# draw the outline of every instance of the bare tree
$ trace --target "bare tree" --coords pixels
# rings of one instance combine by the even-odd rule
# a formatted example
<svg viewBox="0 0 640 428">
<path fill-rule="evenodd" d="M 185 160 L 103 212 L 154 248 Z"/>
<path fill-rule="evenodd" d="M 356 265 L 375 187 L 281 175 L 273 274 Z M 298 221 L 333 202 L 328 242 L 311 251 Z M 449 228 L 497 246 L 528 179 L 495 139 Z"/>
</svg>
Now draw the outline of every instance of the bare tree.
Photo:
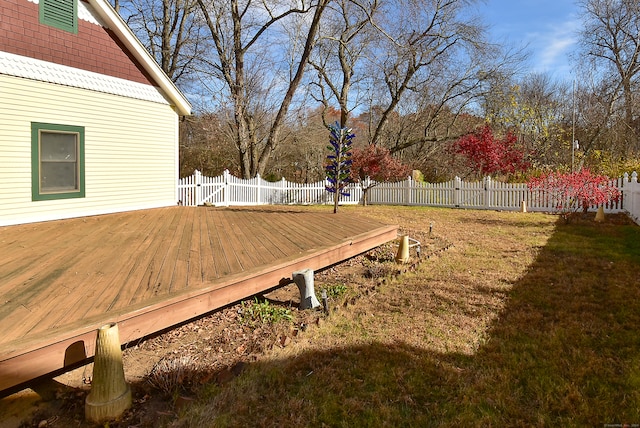
<svg viewBox="0 0 640 428">
<path fill-rule="evenodd" d="M 329 0 L 277 1 L 272 2 L 245 0 L 197 0 L 215 49 L 208 62 L 206 73 L 222 82 L 222 90 L 226 93 L 233 108 L 233 123 L 242 176 L 247 178 L 264 173 L 268 160 L 281 141 L 284 123 L 301 81 L 313 47 L 320 21 Z M 282 35 L 282 26 L 298 16 L 308 23 L 303 45 L 295 67 L 288 76 L 278 72 L 275 58 L 279 55 L 276 49 L 269 49 L 278 34 Z M 255 103 L 273 96 L 273 88 L 277 88 L 282 95 L 269 121 L 266 136 L 260 137 L 255 114 L 258 110 Z M 262 85 L 265 78 L 277 82 L 270 89 Z"/>
<path fill-rule="evenodd" d="M 213 113 L 199 113 L 185 118 L 180 123 L 180 141 L 179 152 L 180 162 L 179 169 L 181 177 L 190 176 L 196 169 L 206 176 L 214 176 L 221 175 L 226 168 L 235 174 L 239 171 L 234 154 L 234 143 L 224 131 L 226 127 L 224 115 Z"/>
<path fill-rule="evenodd" d="M 343 127 L 351 115 L 357 114 L 360 120 L 354 121 L 359 141 L 383 145 L 399 156 L 424 159 L 442 148 L 442 143 L 468 132 L 468 120 L 458 120 L 474 108 L 473 103 L 486 89 L 486 81 L 496 75 L 508 61 L 498 57 L 499 50 L 484 41 L 483 27 L 472 18 L 467 8 L 474 0 L 119 0 L 122 14 L 145 42 L 165 71 L 175 80 L 194 83 L 189 89 L 190 98 L 204 112 L 214 112 L 219 123 L 224 124 L 209 141 L 234 141 L 236 156 L 233 167 L 247 179 L 277 164 L 281 171 L 295 163 L 287 152 L 304 153 L 292 145 L 308 147 L 303 130 L 296 124 L 312 99 L 323 104 L 323 120 L 337 110 Z M 304 83 L 311 92 L 302 93 Z M 365 118 L 369 127 L 361 125 Z"/>
<path fill-rule="evenodd" d="M 343 0 L 332 3 L 320 32 L 321 37 L 311 63 L 317 73 L 317 80 L 312 83 L 315 99 L 323 104 L 325 113 L 339 108 L 341 126 L 354 112 L 358 113 L 348 126 L 355 128 L 358 141 L 385 146 L 396 156 L 418 168 L 429 167 L 431 158 L 444 156 L 449 142 L 471 131 L 476 123 L 471 116 L 479 97 L 487 90 L 486 82 L 499 74 L 511 73 L 510 67 L 525 57 L 522 53 L 503 52 L 501 47 L 487 43 L 484 39 L 484 29 L 471 15 L 467 6 L 474 2 L 409 0 Z"/>
<path fill-rule="evenodd" d="M 206 44 L 201 32 L 201 24 L 197 12 L 197 4 L 195 0 L 112 0 L 119 13 L 153 56 L 166 74 L 176 83 L 183 83 L 187 80 L 194 78 L 195 66 L 200 56 L 205 52 Z"/>
<path fill-rule="evenodd" d="M 367 139 L 369 143 L 385 145 L 395 153 L 411 150 L 413 156 L 416 148 L 435 150 L 437 142 L 457 137 L 469 129 L 453 131 L 458 117 L 484 89 L 482 83 L 508 62 L 504 58 L 514 59 L 515 55 L 498 58 L 500 50 L 484 41 L 483 27 L 470 17 L 466 6 L 473 2 L 409 0 L 341 0 L 332 3 L 321 30 L 317 49 L 311 62 L 317 73 L 317 80 L 313 82 L 315 99 L 322 103 L 328 112 L 335 105 L 340 109 L 340 121 L 343 126 L 353 110 L 365 111 L 366 115 L 360 115 L 359 120 L 367 120 L 370 128 L 357 134 Z"/>
<path fill-rule="evenodd" d="M 627 153 L 640 149 L 638 145 L 639 130 L 637 122 L 638 108 L 635 94 L 638 88 L 640 73 L 640 3 L 636 0 L 582 0 L 580 4 L 583 11 L 584 28 L 581 33 L 581 59 L 587 59 L 580 64 L 587 69 L 586 75 L 594 79 L 594 87 L 605 89 L 610 98 L 605 103 L 608 116 L 601 123 L 610 123 L 613 115 L 617 115 L 619 111 L 627 132 L 624 138 L 623 150 Z"/>
<path fill-rule="evenodd" d="M 317 80 L 312 82 L 317 94 L 311 95 L 324 106 L 322 117 L 324 124 L 328 125 L 326 115 L 333 103 L 338 104 L 340 111 L 340 127 L 346 127 L 350 113 L 362 104 L 361 95 L 363 91 L 359 84 L 367 80 L 367 74 L 363 66 L 368 47 L 372 44 L 375 36 L 375 29 L 371 21 L 376 15 L 380 4 L 380 0 L 337 0 L 332 3 L 333 7 L 329 6 L 320 33 L 319 39 L 313 57 L 310 62 L 317 73 Z"/>
<path fill-rule="evenodd" d="M 575 130 L 575 137 L 579 142 L 581 157 L 579 162 L 580 166 L 595 153 L 607 152 L 616 162 L 626 156 L 628 150 L 626 125 L 620 123 L 619 110 L 619 87 L 617 83 L 607 79 L 594 78 L 593 75 L 583 71 L 580 81 L 576 83 L 572 97 L 575 99 L 572 126 Z M 591 164 L 592 168 L 598 170 L 600 165 Z"/>
<path fill-rule="evenodd" d="M 536 153 L 535 166 L 539 167 L 567 162 L 568 158 L 564 155 L 571 152 L 570 148 L 572 139 L 571 131 L 572 109 L 572 102 L 571 87 L 564 82 L 552 80 L 548 74 L 530 74 L 519 78 L 503 79 L 489 92 L 486 100 L 484 117 L 491 123 L 495 130 L 502 128 L 511 132 L 518 137 L 519 142 L 528 150 Z"/>
<path fill-rule="evenodd" d="M 392 7 L 381 13 L 375 23 L 380 35 L 377 45 L 370 60 L 370 66 L 379 71 L 381 78 L 379 82 L 384 85 L 384 92 L 375 90 L 377 94 L 384 94 L 384 98 L 372 97 L 376 105 L 384 106 L 371 134 L 371 143 L 377 144 L 392 114 L 399 106 L 408 90 L 418 92 L 423 88 L 435 83 L 444 70 L 449 69 L 450 62 L 456 59 L 455 53 L 462 54 L 462 47 L 475 46 L 480 34 L 479 28 L 461 19 L 462 2 L 450 0 L 424 1 L 399 0 L 394 3 Z"/>
</svg>

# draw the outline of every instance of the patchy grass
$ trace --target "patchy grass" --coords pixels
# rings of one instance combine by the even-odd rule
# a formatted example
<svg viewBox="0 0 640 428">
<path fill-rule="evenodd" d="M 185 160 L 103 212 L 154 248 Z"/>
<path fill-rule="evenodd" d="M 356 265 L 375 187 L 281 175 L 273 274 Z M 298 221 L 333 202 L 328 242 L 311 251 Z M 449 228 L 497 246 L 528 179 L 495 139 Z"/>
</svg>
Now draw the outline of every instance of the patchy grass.
<svg viewBox="0 0 640 428">
<path fill-rule="evenodd" d="M 327 284 L 323 286 L 321 290 L 316 290 L 316 296 L 320 301 L 322 297 L 322 291 L 323 289 L 329 299 L 338 299 L 342 297 L 347 293 L 348 289 L 347 285 L 343 283 L 336 283 L 334 284 Z"/>
<path fill-rule="evenodd" d="M 393 207 L 341 208 L 400 225 L 408 235 L 427 234 L 432 223 L 433 233 L 454 245 L 447 251 L 417 265 L 413 271 L 383 282 L 375 291 L 334 312 L 317 327 L 309 330 L 288 347 L 273 349 L 229 383 L 203 389 L 195 404 L 182 412 L 175 425 L 186 427 L 239 426 L 602 426 L 606 424 L 640 423 L 640 294 L 637 283 L 640 270 L 640 227 L 615 219 L 604 224 L 583 221 L 567 224 L 550 215 Z M 340 288 L 340 296 L 350 294 Z"/>
<path fill-rule="evenodd" d="M 292 312 L 289 308 L 277 306 L 270 304 L 268 300 L 262 300 L 255 297 L 253 301 L 243 301 L 239 312 L 239 319 L 240 323 L 251 326 L 258 324 L 285 322 L 290 322 L 293 318 Z"/>
</svg>

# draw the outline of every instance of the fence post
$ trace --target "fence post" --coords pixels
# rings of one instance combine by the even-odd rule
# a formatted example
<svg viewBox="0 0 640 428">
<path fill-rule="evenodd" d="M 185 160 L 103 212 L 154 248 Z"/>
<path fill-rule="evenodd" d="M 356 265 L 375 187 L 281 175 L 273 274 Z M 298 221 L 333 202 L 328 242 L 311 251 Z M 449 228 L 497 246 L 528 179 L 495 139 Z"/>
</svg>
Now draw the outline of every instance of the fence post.
<svg viewBox="0 0 640 428">
<path fill-rule="evenodd" d="M 282 188 L 281 197 L 281 202 L 284 203 L 290 203 L 293 201 L 289 201 L 287 197 L 287 182 L 285 178 L 286 177 L 282 177 L 281 184 Z"/>
<path fill-rule="evenodd" d="M 371 192 L 371 181 L 369 176 L 367 176 L 364 181 L 364 186 L 360 185 L 361 193 L 360 199 L 362 203 L 363 206 L 364 204 L 364 190 L 362 189 L 368 189 L 367 192 L 367 201 L 366 199 L 367 204 L 371 204 L 372 202 L 372 198 L 373 192 Z"/>
<path fill-rule="evenodd" d="M 324 180 L 324 193 L 323 191 L 324 199 L 324 204 L 327 205 L 329 204 L 331 193 L 327 190 L 329 186 L 329 181 L 327 177 L 325 177 Z"/>
<path fill-rule="evenodd" d="M 256 204 L 259 205 L 261 204 L 261 175 L 258 173 L 257 172 L 255 177 L 256 185 Z"/>
<path fill-rule="evenodd" d="M 453 197 L 454 205 L 456 208 L 460 208 L 461 198 L 461 181 L 460 177 L 456 176 L 454 179 L 454 193 Z"/>
<path fill-rule="evenodd" d="M 640 194 L 640 186 L 638 182 L 638 175 L 636 171 L 634 171 L 631 176 L 631 181 L 629 184 L 629 200 L 626 194 L 624 201 L 626 206 L 627 199 L 629 202 L 629 207 L 625 209 L 632 217 L 637 224 L 640 220 L 640 202 L 639 198 Z"/>
<path fill-rule="evenodd" d="M 624 172 L 621 183 L 619 185 L 618 189 L 620 193 L 619 208 L 623 211 L 630 213 L 629 206 L 632 201 L 630 193 L 630 178 L 628 172 Z"/>
<path fill-rule="evenodd" d="M 485 192 L 484 197 L 484 207 L 485 209 L 489 209 L 491 205 L 492 195 L 492 181 L 490 176 L 486 176 L 484 180 L 484 188 Z"/>
<path fill-rule="evenodd" d="M 411 199 L 412 191 L 412 178 L 413 177 L 409 176 L 406 181 L 405 189 L 404 202 L 405 205 L 411 205 L 412 203 L 412 197 Z"/>
<path fill-rule="evenodd" d="M 195 180 L 195 205 L 198 206 L 202 204 L 203 197 L 202 180 L 202 175 L 200 171 L 196 169 L 194 172 Z"/>
<path fill-rule="evenodd" d="M 229 206 L 230 194 L 230 183 L 229 185 L 230 178 L 230 174 L 228 169 L 225 169 L 223 173 L 223 205 L 227 207 Z"/>
</svg>

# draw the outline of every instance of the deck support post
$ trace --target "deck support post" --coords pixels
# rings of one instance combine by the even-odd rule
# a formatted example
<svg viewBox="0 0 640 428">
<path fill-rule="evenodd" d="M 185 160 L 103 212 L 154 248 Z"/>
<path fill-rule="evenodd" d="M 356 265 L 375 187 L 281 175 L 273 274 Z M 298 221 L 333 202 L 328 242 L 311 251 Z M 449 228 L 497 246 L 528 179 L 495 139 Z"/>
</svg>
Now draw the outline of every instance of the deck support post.
<svg viewBox="0 0 640 428">
<path fill-rule="evenodd" d="M 409 259 L 409 250 L 410 246 L 409 241 L 409 235 L 401 235 L 400 238 L 398 250 L 395 260 L 399 264 L 407 263 Z"/>
<path fill-rule="evenodd" d="M 298 286 L 300 293 L 301 299 L 299 308 L 302 310 L 321 306 L 315 294 L 314 285 L 314 271 L 311 269 L 304 269 L 299 271 L 294 271 L 292 275 L 294 283 Z"/>
<path fill-rule="evenodd" d="M 525 213 L 527 213 L 527 205 L 525 200 L 522 200 L 521 205 L 521 207 L 520 212 Z"/>
<path fill-rule="evenodd" d="M 125 381 L 120 340 L 119 339 L 118 327 L 116 323 L 110 323 L 100 327 L 97 334 L 92 385 L 90 394 L 86 397 L 85 406 L 85 418 L 91 422 L 100 423 L 119 418 L 132 403 L 131 387 Z"/>
</svg>

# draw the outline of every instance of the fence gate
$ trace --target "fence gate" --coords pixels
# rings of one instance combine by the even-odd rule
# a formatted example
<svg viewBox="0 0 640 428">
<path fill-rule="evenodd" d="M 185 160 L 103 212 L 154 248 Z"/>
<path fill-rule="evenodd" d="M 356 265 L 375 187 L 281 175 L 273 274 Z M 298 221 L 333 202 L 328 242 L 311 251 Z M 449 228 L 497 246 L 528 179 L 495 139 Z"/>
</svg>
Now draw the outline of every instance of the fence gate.
<svg viewBox="0 0 640 428">
<path fill-rule="evenodd" d="M 454 206 L 457 208 L 479 207 L 484 207 L 488 205 L 490 199 L 487 197 L 488 185 L 491 184 L 487 182 L 490 178 L 486 178 L 481 181 L 468 183 L 463 187 L 461 178 L 456 176 L 454 179 Z"/>
<path fill-rule="evenodd" d="M 202 175 L 200 171 L 196 170 L 192 176 L 180 179 L 178 186 L 179 203 L 188 206 L 199 206 L 208 203 L 215 205 L 225 204 L 228 193 L 226 189 L 228 181 L 227 170 L 222 176 L 216 177 L 207 177 Z"/>
</svg>

